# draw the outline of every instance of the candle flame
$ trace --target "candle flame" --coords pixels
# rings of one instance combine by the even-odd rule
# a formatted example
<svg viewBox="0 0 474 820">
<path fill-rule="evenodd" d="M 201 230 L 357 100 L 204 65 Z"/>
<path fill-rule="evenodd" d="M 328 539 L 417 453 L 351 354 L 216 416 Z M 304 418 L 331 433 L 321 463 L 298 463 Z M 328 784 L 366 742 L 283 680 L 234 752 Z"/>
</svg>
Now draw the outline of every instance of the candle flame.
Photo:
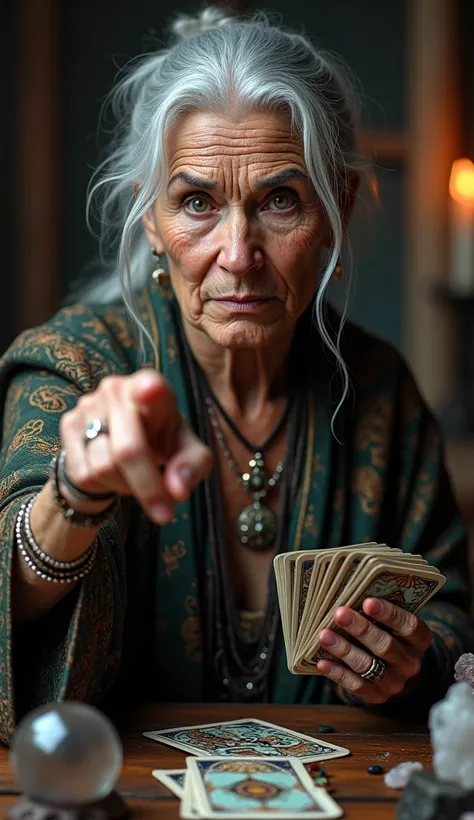
<svg viewBox="0 0 474 820">
<path fill-rule="evenodd" d="M 474 205 L 474 164 L 469 158 L 461 158 L 454 161 L 452 167 L 449 185 L 450 194 L 453 199 L 462 204 Z"/>
</svg>

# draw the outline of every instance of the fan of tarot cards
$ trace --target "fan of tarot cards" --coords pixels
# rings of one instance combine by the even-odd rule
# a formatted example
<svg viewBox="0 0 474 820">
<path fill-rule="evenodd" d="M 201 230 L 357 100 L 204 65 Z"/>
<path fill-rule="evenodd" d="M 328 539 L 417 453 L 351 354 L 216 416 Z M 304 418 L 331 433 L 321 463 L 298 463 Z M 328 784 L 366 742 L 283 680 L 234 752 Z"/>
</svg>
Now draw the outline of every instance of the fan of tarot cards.
<svg viewBox="0 0 474 820">
<path fill-rule="evenodd" d="M 406 553 L 386 545 L 373 542 L 338 548 L 299 552 L 281 553 L 273 559 L 288 667 L 293 674 L 320 674 L 316 663 L 321 659 L 334 657 L 319 645 L 318 636 L 322 629 L 330 628 L 340 632 L 334 621 L 334 611 L 341 606 L 348 606 L 362 612 L 362 603 L 367 597 L 382 598 L 415 614 L 445 584 L 446 578 L 420 555 Z"/>
<path fill-rule="evenodd" d="M 342 817 L 342 809 L 322 787 L 315 785 L 304 764 L 349 755 L 349 749 L 261 720 L 244 718 L 225 722 L 181 727 L 144 733 L 146 737 L 177 748 L 196 756 L 186 758 L 186 769 L 155 770 L 152 775 L 181 799 L 181 817 L 232 818 L 256 817 L 292 820 L 300 816 L 321 820 Z"/>
</svg>

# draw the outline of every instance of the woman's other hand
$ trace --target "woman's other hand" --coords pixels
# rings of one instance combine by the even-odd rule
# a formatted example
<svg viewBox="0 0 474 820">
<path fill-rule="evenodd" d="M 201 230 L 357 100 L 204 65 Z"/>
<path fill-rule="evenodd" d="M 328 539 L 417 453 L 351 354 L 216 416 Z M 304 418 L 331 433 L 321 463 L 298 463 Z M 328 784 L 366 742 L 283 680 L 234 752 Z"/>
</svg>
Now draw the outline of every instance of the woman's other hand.
<svg viewBox="0 0 474 820">
<path fill-rule="evenodd" d="M 85 492 L 112 492 L 135 497 L 149 517 L 157 523 L 163 524 L 171 520 L 175 501 L 185 500 L 193 489 L 209 472 L 212 462 L 211 452 L 197 437 L 183 419 L 179 411 L 174 393 L 166 380 L 158 371 L 143 369 L 129 376 L 108 376 L 102 380 L 96 390 L 81 397 L 74 408 L 62 416 L 60 426 L 62 445 L 66 453 L 66 469 L 71 480 Z M 89 442 L 85 437 L 86 428 L 95 419 L 99 420 L 106 431 Z"/>
<path fill-rule="evenodd" d="M 352 694 L 370 703 L 381 704 L 391 697 L 406 693 L 415 683 L 421 668 L 422 659 L 432 640 L 432 633 L 426 624 L 415 615 L 382 599 L 368 598 L 363 602 L 363 613 L 377 621 L 379 625 L 348 607 L 339 607 L 335 613 L 336 624 L 344 630 L 345 636 L 330 629 L 324 629 L 320 634 L 321 645 L 344 664 L 325 659 L 318 661 L 318 670 Z M 385 674 L 377 684 L 360 677 L 370 669 L 374 657 L 382 660 L 386 666 Z M 362 648 L 349 642 L 351 636 L 361 643 Z M 389 633 L 384 627 L 390 628 Z"/>
</svg>

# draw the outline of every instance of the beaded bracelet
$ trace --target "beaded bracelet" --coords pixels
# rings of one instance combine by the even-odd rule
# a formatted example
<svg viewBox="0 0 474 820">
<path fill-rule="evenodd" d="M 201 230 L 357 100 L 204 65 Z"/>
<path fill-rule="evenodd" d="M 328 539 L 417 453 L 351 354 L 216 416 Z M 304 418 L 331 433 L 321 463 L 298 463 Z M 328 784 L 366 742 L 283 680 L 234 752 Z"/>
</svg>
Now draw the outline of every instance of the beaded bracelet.
<svg viewBox="0 0 474 820">
<path fill-rule="evenodd" d="M 31 529 L 30 518 L 31 509 L 38 495 L 36 492 L 31 498 L 24 503 L 20 509 L 17 520 L 18 520 L 26 540 L 39 562 L 49 565 L 53 568 L 57 568 L 61 570 L 73 570 L 89 560 L 90 555 L 96 547 L 93 543 L 82 556 L 72 561 L 64 562 L 53 558 L 41 550 L 35 539 Z"/>
<path fill-rule="evenodd" d="M 117 512 L 120 502 L 120 496 L 117 496 L 106 509 L 98 513 L 83 513 L 74 509 L 61 494 L 59 487 L 58 465 L 59 459 L 59 453 L 53 457 L 50 467 L 50 477 L 53 500 L 56 506 L 61 512 L 64 518 L 70 523 L 82 528 L 97 528 L 110 519 Z"/>
<path fill-rule="evenodd" d="M 91 571 L 97 551 L 98 544 L 97 539 L 84 555 L 74 561 L 64 562 L 54 559 L 42 550 L 35 540 L 31 530 L 29 519 L 31 508 L 37 496 L 37 493 L 21 505 L 15 524 L 15 531 L 17 547 L 27 565 L 42 579 L 54 583 L 71 583 L 79 581 Z M 54 569 L 49 565 L 53 565 Z"/>
</svg>

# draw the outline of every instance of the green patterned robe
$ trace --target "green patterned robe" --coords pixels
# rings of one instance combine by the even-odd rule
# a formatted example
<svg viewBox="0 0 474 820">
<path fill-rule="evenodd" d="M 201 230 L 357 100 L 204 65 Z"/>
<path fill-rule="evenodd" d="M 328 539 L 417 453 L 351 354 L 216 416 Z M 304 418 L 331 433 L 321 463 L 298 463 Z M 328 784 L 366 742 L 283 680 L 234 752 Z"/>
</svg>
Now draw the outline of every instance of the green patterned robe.
<svg viewBox="0 0 474 820">
<path fill-rule="evenodd" d="M 202 490 L 198 488 L 189 501 L 178 505 L 174 522 L 161 528 L 151 525 L 134 502 L 124 501 L 120 515 L 100 529 L 98 554 L 91 574 L 54 609 L 36 622 L 12 626 L 10 614 L 10 580 L 15 516 L 25 495 L 41 488 L 47 478 L 51 455 L 59 449 L 58 425 L 61 414 L 73 406 L 80 395 L 94 389 L 106 374 L 130 374 L 144 364 L 135 333 L 123 305 L 103 306 L 79 305 L 65 308 L 43 326 L 22 333 L 0 362 L 0 398 L 3 416 L 0 482 L 0 737 L 8 743 L 19 715 L 42 702 L 70 698 L 102 703 L 138 700 L 205 701 L 203 686 L 203 642 L 200 616 L 205 577 L 211 570 L 208 548 L 207 566 L 197 565 Z M 391 347 L 349 324 L 345 329 L 342 352 L 349 367 L 354 389 L 339 417 L 338 442 L 331 433 L 330 421 L 335 405 L 330 389 L 336 371 L 314 331 L 310 349 L 303 352 L 314 361 L 314 397 L 311 401 L 313 428 L 308 427 L 299 501 L 292 517 L 288 549 L 312 549 L 374 540 L 423 555 L 447 576 L 447 584 L 421 612 L 434 634 L 434 642 L 426 654 L 419 686 L 412 694 L 397 700 L 397 705 L 427 707 L 443 693 L 452 679 L 453 665 L 460 653 L 474 649 L 474 637 L 467 614 L 470 604 L 465 530 L 454 502 L 443 459 L 443 449 L 438 430 L 403 360 Z M 172 298 L 153 284 L 139 296 L 140 313 L 159 349 L 159 362 L 147 350 L 147 365 L 159 367 L 173 386 L 182 413 L 191 421 L 190 399 L 179 356 Z M 281 650 L 272 695 L 273 702 L 332 702 L 344 696 L 324 677 L 290 675 Z"/>
</svg>

